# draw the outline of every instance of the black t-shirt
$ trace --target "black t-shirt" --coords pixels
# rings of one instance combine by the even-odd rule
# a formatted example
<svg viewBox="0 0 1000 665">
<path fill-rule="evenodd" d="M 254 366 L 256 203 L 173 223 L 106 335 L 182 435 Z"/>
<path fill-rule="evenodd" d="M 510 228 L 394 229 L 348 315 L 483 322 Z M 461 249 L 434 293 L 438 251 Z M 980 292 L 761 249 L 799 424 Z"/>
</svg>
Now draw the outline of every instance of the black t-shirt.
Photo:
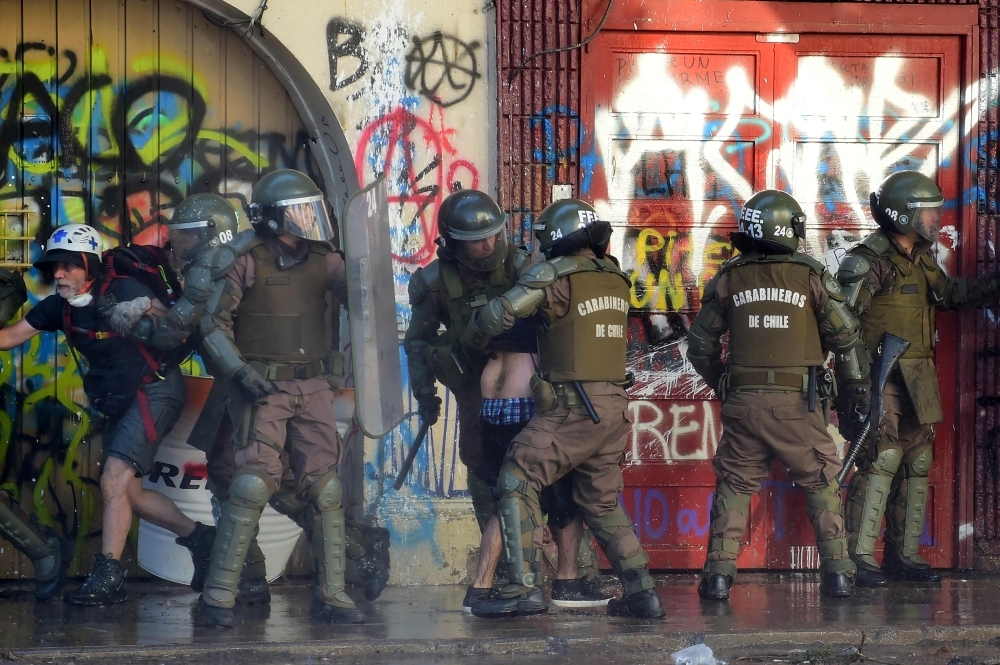
<svg viewBox="0 0 1000 665">
<path fill-rule="evenodd" d="M 92 337 L 84 332 L 74 331 L 71 337 L 72 345 L 87 361 L 90 370 L 112 370 L 120 372 L 132 381 L 138 382 L 149 365 L 135 344 L 127 339 L 115 336 L 103 339 Z M 47 297 L 30 310 L 24 318 L 34 329 L 51 332 L 60 331 L 65 333 L 65 312 L 67 308 L 66 300 L 57 294 Z M 96 332 L 110 332 L 111 328 L 100 314 L 97 307 L 93 304 L 83 307 L 68 307 L 73 328 Z M 155 299 L 153 292 L 134 278 L 120 278 L 111 285 L 109 292 L 120 302 L 144 296 Z"/>
</svg>

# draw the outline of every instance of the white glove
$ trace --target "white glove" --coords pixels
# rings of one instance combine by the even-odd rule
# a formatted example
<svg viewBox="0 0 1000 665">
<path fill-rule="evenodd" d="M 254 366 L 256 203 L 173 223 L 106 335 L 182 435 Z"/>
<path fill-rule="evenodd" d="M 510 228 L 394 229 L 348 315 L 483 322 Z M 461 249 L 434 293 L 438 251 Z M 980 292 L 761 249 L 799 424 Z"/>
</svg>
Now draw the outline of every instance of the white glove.
<svg viewBox="0 0 1000 665">
<path fill-rule="evenodd" d="M 149 297 L 142 296 L 132 300 L 119 303 L 113 307 L 110 317 L 110 324 L 113 330 L 120 335 L 127 336 L 142 317 L 150 308 L 152 303 Z"/>
</svg>

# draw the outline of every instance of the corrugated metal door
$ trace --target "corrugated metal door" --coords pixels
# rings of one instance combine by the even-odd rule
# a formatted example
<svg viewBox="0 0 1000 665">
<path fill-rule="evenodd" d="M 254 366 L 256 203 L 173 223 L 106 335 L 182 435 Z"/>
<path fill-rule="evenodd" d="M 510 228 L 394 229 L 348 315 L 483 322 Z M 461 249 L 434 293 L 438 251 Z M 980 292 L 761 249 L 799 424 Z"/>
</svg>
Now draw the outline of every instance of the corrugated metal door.
<svg viewBox="0 0 1000 665">
<path fill-rule="evenodd" d="M 582 117 L 593 121 L 596 156 L 591 197 L 602 216 L 618 225 L 616 252 L 633 281 L 629 360 L 639 380 L 632 397 L 634 425 L 623 501 L 657 567 L 694 569 L 704 562 L 710 498 L 715 485 L 710 460 L 721 432 L 718 403 L 685 361 L 685 331 L 698 308 L 701 289 L 732 251 L 728 242 L 740 204 L 754 191 L 772 186 L 793 192 L 809 216 L 808 252 L 835 268 L 845 250 L 869 230 L 865 225 L 868 192 L 893 170 L 915 167 L 937 178 L 948 200 L 940 259 L 953 272 L 961 219 L 955 202 L 959 192 L 960 39 L 956 37 L 880 37 L 853 35 L 798 35 L 796 43 L 776 43 L 755 34 L 686 34 L 605 30 L 594 40 L 584 61 Z M 812 568 L 819 563 L 801 495 L 777 466 L 754 504 L 740 563 L 743 567 Z M 956 335 L 954 318 L 941 317 L 937 357 L 947 418 L 936 440 L 930 514 L 924 536 L 924 553 L 935 566 L 952 566 Z"/>
<path fill-rule="evenodd" d="M 17 0 L 0 3 L 0 214 L 4 264 L 26 265 L 41 251 L 34 239 L 47 237 L 54 226 L 77 222 L 93 224 L 101 231 L 107 247 L 127 240 L 154 244 L 165 238 L 162 222 L 169 218 L 175 205 L 192 192 L 213 191 L 232 198 L 240 210 L 258 176 L 276 168 L 293 167 L 309 172 L 321 183 L 309 150 L 308 136 L 284 89 L 236 31 L 216 24 L 207 14 L 178 0 Z M 100 445 L 98 435 L 103 424 L 77 405 L 83 402 L 79 376 L 61 336 L 43 334 L 14 352 L 0 354 L 3 406 L 0 410 L 0 488 L 15 495 L 44 521 L 77 540 L 79 554 L 86 556 L 100 528 L 99 478 Z M 0 556 L 0 577 L 30 573 L 31 567 L 4 547 Z M 31 305 L 52 292 L 27 271 Z"/>
</svg>

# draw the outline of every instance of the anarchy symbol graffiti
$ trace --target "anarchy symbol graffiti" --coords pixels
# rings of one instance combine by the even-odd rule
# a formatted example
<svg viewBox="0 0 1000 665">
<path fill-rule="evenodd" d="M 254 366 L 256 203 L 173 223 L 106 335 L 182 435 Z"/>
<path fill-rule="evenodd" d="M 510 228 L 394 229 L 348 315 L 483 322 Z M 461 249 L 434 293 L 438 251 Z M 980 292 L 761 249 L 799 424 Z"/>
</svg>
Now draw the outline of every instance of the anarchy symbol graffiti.
<svg viewBox="0 0 1000 665">
<path fill-rule="evenodd" d="M 415 91 L 443 107 L 451 106 L 464 100 L 469 96 L 477 79 L 481 77 L 475 52 L 480 46 L 479 41 L 464 42 L 455 37 L 437 31 L 426 38 L 413 37 L 413 45 L 406 57 L 405 81 L 408 88 Z"/>
</svg>

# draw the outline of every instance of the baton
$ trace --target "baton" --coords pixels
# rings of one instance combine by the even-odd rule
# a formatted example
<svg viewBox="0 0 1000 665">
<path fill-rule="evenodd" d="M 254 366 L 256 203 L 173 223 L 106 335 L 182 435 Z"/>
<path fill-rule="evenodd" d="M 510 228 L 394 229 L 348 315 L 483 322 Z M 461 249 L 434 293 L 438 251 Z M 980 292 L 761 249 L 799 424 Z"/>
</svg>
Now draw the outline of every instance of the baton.
<svg viewBox="0 0 1000 665">
<path fill-rule="evenodd" d="M 817 370 L 816 366 L 810 366 L 808 373 L 808 385 L 807 389 L 808 411 L 811 413 L 816 411 L 816 386 Z"/>
<path fill-rule="evenodd" d="M 423 441 L 430 426 L 428 422 L 422 422 L 415 439 L 409 450 L 398 475 L 393 484 L 393 489 L 397 491 L 400 490 L 412 466 Z"/>
<path fill-rule="evenodd" d="M 596 412 L 593 405 L 579 380 L 572 382 L 574 387 L 580 398 L 591 420 L 596 424 L 600 424 L 600 419 Z"/>
<path fill-rule="evenodd" d="M 866 441 L 871 430 L 871 419 L 870 414 L 865 418 L 863 429 L 852 444 L 848 455 L 844 462 L 843 467 L 836 477 L 837 486 L 842 485 L 848 473 L 852 469 L 858 455 L 865 446 Z"/>
</svg>

